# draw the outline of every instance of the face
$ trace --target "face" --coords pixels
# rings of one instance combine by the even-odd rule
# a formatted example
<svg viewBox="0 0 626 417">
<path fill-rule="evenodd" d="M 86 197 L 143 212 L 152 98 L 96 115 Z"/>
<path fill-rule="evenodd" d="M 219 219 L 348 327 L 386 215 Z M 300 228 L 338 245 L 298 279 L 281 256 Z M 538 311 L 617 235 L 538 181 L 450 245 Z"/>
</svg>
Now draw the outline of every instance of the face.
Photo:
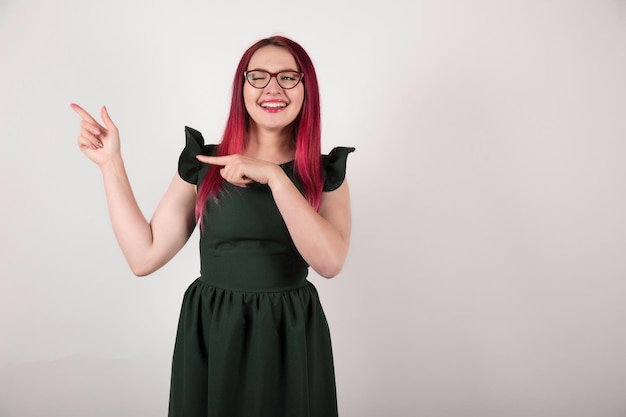
<svg viewBox="0 0 626 417">
<path fill-rule="evenodd" d="M 254 87 L 245 80 L 243 91 L 244 102 L 251 119 L 251 128 L 279 131 L 290 125 L 296 118 L 300 112 L 304 99 L 304 85 L 301 80 L 296 87 L 289 89 L 284 89 L 278 83 L 275 77 L 272 77 L 268 85 L 264 88 L 259 89 Z M 271 45 L 260 48 L 252 56 L 246 70 L 261 69 L 272 73 L 276 73 L 287 70 L 298 71 L 295 59 L 286 48 Z"/>
</svg>

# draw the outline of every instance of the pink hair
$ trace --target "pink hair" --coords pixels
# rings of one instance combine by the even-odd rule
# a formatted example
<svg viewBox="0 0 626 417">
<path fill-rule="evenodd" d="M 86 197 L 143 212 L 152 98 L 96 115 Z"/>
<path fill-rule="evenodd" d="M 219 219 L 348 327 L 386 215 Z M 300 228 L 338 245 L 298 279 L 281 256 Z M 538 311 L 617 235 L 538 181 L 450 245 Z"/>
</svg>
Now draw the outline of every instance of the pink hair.
<svg viewBox="0 0 626 417">
<path fill-rule="evenodd" d="M 305 87 L 305 95 L 302 109 L 293 123 L 293 129 L 296 146 L 294 162 L 294 173 L 302 186 L 305 197 L 315 210 L 319 208 L 323 184 L 321 161 L 321 124 L 319 90 L 316 75 L 312 61 L 304 49 L 297 42 L 281 36 L 273 36 L 258 41 L 247 49 L 240 60 L 234 78 L 230 112 L 227 121 L 222 140 L 217 149 L 216 155 L 221 156 L 242 153 L 247 146 L 249 118 L 243 99 L 243 88 L 245 80 L 243 74 L 246 70 L 253 54 L 261 48 L 270 45 L 286 48 L 293 56 L 300 71 L 304 73 L 302 81 Z M 219 171 L 220 167 L 210 166 L 208 172 L 199 186 L 195 209 L 196 218 L 203 228 L 203 212 L 210 197 L 217 203 L 219 194 L 223 188 L 223 180 Z"/>
</svg>

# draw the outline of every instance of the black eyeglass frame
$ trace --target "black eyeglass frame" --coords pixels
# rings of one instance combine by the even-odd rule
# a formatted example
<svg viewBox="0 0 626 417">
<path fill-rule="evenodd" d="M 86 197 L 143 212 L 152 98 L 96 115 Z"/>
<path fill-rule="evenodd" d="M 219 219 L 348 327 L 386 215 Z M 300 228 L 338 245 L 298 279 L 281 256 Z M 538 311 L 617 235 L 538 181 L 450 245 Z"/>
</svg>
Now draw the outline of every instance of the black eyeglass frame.
<svg viewBox="0 0 626 417">
<path fill-rule="evenodd" d="M 265 88 L 270 83 L 272 78 L 275 78 L 279 86 L 284 89 L 292 89 L 299 85 L 304 77 L 304 73 L 302 72 L 290 70 L 286 70 L 275 73 L 272 73 L 268 71 L 260 69 L 254 69 L 248 70 L 243 73 L 244 77 L 249 84 L 254 88 L 261 89 Z M 260 87 L 253 85 L 251 80 L 246 76 L 250 73 L 256 71 L 265 73 L 269 75 L 267 82 L 264 86 Z M 284 87 L 281 83 L 279 79 L 278 75 L 283 73 L 295 73 L 299 75 L 299 78 L 296 84 L 290 87 Z"/>
</svg>

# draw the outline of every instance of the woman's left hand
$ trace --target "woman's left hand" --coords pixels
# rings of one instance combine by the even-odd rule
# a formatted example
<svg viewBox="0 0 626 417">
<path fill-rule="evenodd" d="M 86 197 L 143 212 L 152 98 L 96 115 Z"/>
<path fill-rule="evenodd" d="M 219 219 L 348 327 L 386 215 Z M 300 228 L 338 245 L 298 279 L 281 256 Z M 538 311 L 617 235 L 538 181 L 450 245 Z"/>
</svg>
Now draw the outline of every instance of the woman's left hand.
<svg viewBox="0 0 626 417">
<path fill-rule="evenodd" d="M 271 178 L 280 173 L 277 171 L 282 171 L 278 165 L 273 163 L 236 154 L 224 156 L 212 156 L 198 155 L 196 156 L 199 161 L 212 165 L 222 166 L 220 173 L 225 180 L 234 185 L 241 187 L 245 187 L 252 182 L 257 182 L 263 184 L 269 184 Z"/>
</svg>

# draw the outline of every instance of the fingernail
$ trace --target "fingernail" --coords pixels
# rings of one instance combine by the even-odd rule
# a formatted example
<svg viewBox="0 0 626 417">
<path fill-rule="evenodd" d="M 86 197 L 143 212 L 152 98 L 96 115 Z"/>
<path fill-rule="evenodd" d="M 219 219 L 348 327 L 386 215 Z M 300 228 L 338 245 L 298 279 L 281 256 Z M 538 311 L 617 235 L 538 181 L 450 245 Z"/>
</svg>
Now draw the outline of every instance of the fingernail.
<svg viewBox="0 0 626 417">
<path fill-rule="evenodd" d="M 94 127 L 93 132 L 94 134 L 99 135 L 101 133 L 99 129 L 95 128 Z"/>
<path fill-rule="evenodd" d="M 103 144 L 100 142 L 99 141 L 98 146 L 101 148 L 103 148 Z"/>
</svg>

